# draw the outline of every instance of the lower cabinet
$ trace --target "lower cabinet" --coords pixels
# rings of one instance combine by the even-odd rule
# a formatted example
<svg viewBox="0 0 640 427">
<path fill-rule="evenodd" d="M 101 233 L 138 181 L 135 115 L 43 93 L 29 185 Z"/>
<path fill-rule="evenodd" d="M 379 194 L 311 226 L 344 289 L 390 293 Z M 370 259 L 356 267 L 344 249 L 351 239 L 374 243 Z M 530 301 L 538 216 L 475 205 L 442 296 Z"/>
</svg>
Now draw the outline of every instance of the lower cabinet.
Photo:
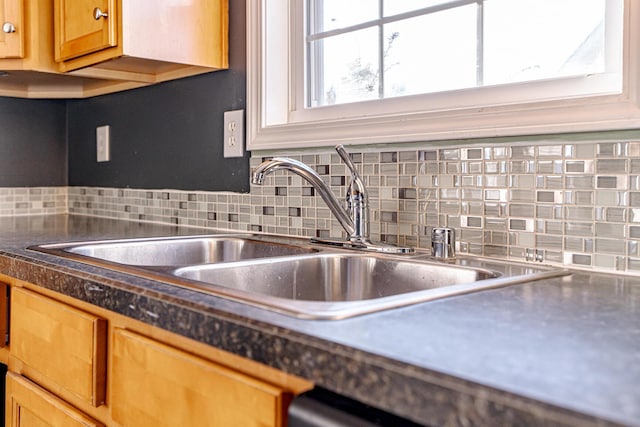
<svg viewBox="0 0 640 427">
<path fill-rule="evenodd" d="M 7 401 L 6 422 L 6 427 L 102 427 L 103 424 L 92 419 L 57 397 L 25 378 L 10 371 L 6 378 L 6 397 Z"/>
<path fill-rule="evenodd" d="M 113 420 L 122 425 L 151 426 L 237 426 L 252 427 L 282 425 L 282 410 L 289 397 L 283 390 L 234 371 L 126 330 L 116 329 L 114 333 L 112 361 L 111 398 Z"/>
<path fill-rule="evenodd" d="M 40 294 L 34 286 L 30 291 L 14 284 L 11 291 L 9 356 L 6 383 L 6 425 L 13 427 L 74 427 L 123 426 L 132 427 L 195 426 L 202 427 L 213 426 L 272 427 L 286 426 L 286 411 L 292 396 L 312 388 L 308 382 L 245 359 L 217 350 L 93 306 L 61 296 Z"/>
</svg>

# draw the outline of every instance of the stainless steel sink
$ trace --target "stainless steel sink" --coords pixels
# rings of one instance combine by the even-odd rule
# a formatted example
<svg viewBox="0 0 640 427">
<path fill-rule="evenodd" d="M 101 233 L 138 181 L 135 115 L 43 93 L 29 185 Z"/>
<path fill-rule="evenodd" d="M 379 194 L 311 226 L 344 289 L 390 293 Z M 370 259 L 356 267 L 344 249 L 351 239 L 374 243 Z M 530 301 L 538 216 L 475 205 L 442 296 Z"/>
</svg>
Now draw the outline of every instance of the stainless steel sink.
<svg viewBox="0 0 640 427">
<path fill-rule="evenodd" d="M 330 254 L 327 253 L 309 256 L 287 257 L 276 260 L 264 260 L 256 262 L 245 262 L 231 266 L 203 265 L 181 268 L 175 271 L 176 276 L 236 289 L 246 292 L 294 300 L 337 302 L 367 300 L 401 294 L 474 282 L 499 277 L 499 273 L 486 270 L 406 260 L 387 259 L 374 256 L 352 254 Z"/>
<path fill-rule="evenodd" d="M 180 266 L 197 264 L 231 262 L 259 258 L 285 256 L 312 253 L 318 251 L 312 248 L 281 243 L 264 241 L 245 236 L 202 236 L 101 241 L 82 243 L 40 246 L 39 249 L 58 254 L 66 253 L 70 256 L 76 255 L 88 259 L 100 260 L 120 264 L 139 266 Z"/>
<path fill-rule="evenodd" d="M 224 265 L 204 265 L 179 268 L 172 273 L 176 276 L 189 280 L 196 289 L 222 295 L 304 318 L 321 319 L 339 319 L 421 302 L 565 274 L 562 270 L 550 270 L 531 268 L 509 263 L 503 271 L 486 269 L 478 266 L 449 264 L 433 261 L 376 255 L 323 253 L 319 254 L 257 260 Z"/>
<path fill-rule="evenodd" d="M 303 318 L 318 319 L 339 319 L 431 300 L 567 274 L 565 270 L 509 262 L 463 257 L 448 262 L 436 261 L 418 252 L 416 256 L 372 254 L 337 248 L 320 248 L 300 239 L 257 235 L 208 235 L 203 236 L 117 240 L 41 245 L 30 249 L 144 277 Z"/>
</svg>

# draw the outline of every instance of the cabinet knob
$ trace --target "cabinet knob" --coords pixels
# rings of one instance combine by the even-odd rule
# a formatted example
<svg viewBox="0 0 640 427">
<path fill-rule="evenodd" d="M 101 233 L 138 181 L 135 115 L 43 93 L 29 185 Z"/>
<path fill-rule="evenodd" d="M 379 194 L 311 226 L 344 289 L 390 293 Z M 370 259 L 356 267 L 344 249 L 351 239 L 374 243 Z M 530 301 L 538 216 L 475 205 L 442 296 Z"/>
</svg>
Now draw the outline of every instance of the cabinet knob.
<svg viewBox="0 0 640 427">
<path fill-rule="evenodd" d="M 107 12 L 103 12 L 99 7 L 95 7 L 93 11 L 93 16 L 95 20 L 100 20 L 101 18 L 105 18 L 105 20 L 108 16 L 108 14 Z"/>
<path fill-rule="evenodd" d="M 5 22 L 2 26 L 2 31 L 5 33 L 11 33 L 16 32 L 16 28 L 13 24 L 9 22 Z"/>
</svg>

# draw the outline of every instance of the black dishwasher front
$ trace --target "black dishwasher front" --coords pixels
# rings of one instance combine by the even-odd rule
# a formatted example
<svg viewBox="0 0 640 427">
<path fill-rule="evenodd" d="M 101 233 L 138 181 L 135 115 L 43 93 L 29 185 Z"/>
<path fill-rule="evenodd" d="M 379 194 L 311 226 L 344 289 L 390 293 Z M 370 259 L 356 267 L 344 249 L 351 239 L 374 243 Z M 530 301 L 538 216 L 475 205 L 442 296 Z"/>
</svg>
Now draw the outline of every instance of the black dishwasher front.
<svg viewBox="0 0 640 427">
<path fill-rule="evenodd" d="M 378 427 L 382 426 L 397 427 L 412 427 L 420 425 L 372 407 L 321 388 L 315 388 L 296 397 L 289 407 L 288 416 L 288 427 Z"/>
</svg>

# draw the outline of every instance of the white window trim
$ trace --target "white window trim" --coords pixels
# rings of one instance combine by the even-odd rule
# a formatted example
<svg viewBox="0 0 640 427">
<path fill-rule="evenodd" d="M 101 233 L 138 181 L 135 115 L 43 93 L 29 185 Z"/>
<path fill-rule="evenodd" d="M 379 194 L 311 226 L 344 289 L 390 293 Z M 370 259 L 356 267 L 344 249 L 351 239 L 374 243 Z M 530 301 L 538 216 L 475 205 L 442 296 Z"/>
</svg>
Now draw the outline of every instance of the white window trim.
<svg viewBox="0 0 640 427">
<path fill-rule="evenodd" d="M 625 14 L 623 44 L 623 93 L 557 100 L 541 100 L 524 104 L 509 103 L 472 108 L 452 108 L 429 112 L 429 106 L 418 106 L 418 110 L 402 114 L 384 112 L 385 105 L 399 103 L 413 109 L 411 97 L 378 101 L 381 110 L 374 116 L 335 118 L 335 112 L 325 119 L 320 112 L 311 121 L 293 110 L 301 98 L 290 90 L 290 75 L 294 83 L 303 73 L 288 61 L 289 55 L 283 52 L 283 45 L 290 52 L 293 48 L 289 42 L 290 25 L 288 9 L 292 3 L 288 0 L 247 0 L 247 150 L 319 147 L 338 144 L 363 144 L 426 141 L 506 136 L 534 135 L 613 130 L 640 129 L 640 2 L 636 0 L 624 0 L 624 6 L 630 12 Z M 263 24 L 289 30 L 276 32 L 277 38 L 263 39 Z M 266 52 L 278 52 L 270 58 L 274 60 L 265 61 Z M 504 87 L 505 91 L 518 90 L 518 85 Z M 339 107 L 349 112 L 349 104 Z M 455 99 L 456 93 L 443 95 Z M 269 75 L 268 85 L 262 78 Z M 558 89 L 562 88 L 563 81 L 558 81 Z M 482 87 L 477 94 L 482 95 Z"/>
</svg>

